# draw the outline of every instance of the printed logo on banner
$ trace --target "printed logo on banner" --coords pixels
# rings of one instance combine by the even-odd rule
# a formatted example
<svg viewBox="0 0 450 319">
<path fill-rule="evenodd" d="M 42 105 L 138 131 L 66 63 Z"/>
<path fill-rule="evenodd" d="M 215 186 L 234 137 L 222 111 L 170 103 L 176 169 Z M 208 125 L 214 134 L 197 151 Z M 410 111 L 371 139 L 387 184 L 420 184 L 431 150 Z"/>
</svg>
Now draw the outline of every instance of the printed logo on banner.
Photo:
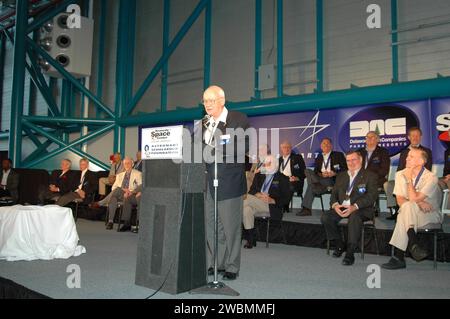
<svg viewBox="0 0 450 319">
<path fill-rule="evenodd" d="M 407 137 L 407 133 L 408 129 L 415 126 L 419 126 L 419 120 L 413 112 L 406 108 L 399 106 L 391 106 L 384 106 L 374 107 L 360 111 L 352 116 L 343 126 L 339 135 L 339 139 L 343 150 L 359 149 L 365 147 L 365 136 L 370 131 L 376 131 L 380 136 L 380 141 L 379 145 L 388 149 L 390 156 L 393 156 L 401 152 L 401 150 L 409 144 Z"/>
<path fill-rule="evenodd" d="M 436 128 L 439 133 L 439 140 L 442 142 L 446 143 L 450 143 L 450 137 L 449 133 L 450 125 L 450 113 L 445 113 L 443 114 L 439 114 L 436 118 Z"/>
</svg>

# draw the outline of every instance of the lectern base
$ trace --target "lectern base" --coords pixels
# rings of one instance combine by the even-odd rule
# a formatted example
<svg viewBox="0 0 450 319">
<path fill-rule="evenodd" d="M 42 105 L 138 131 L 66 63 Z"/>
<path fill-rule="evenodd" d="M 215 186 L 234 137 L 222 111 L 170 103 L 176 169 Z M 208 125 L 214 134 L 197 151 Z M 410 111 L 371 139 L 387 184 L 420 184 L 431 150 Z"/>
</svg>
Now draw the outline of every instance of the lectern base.
<svg viewBox="0 0 450 319">
<path fill-rule="evenodd" d="M 210 282 L 205 286 L 198 288 L 189 291 L 190 294 L 207 294 L 218 295 L 233 296 L 237 296 L 241 295 L 238 292 L 227 286 L 224 283 L 220 282 L 216 282 L 212 281 L 214 282 Z"/>
</svg>

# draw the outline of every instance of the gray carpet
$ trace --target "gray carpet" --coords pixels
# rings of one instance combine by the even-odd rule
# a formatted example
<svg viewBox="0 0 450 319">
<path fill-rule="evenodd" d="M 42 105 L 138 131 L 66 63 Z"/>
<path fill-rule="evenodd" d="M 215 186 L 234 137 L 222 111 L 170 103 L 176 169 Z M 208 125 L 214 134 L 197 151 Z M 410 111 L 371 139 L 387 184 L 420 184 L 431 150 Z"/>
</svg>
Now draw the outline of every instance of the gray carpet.
<svg viewBox="0 0 450 319">
<path fill-rule="evenodd" d="M 357 256 L 355 265 L 351 267 L 341 266 L 340 260 L 327 256 L 324 249 L 272 244 L 267 249 L 262 242 L 252 250 L 242 249 L 242 265 L 240 275 L 236 281 L 226 283 L 241 294 L 239 298 L 370 298 L 384 298 L 388 299 L 403 298 L 450 298 L 450 263 L 439 263 L 437 271 L 433 270 L 432 262 L 426 261 L 419 263 L 407 258 L 407 270 L 389 271 L 381 270 L 381 289 L 369 289 L 366 285 L 367 275 L 367 266 L 371 264 L 381 264 L 387 261 L 387 257 L 366 254 L 364 262 Z M 0 261 L 0 276 L 14 281 L 40 293 L 56 298 L 144 298 L 152 294 L 152 290 L 134 285 L 134 278 L 136 255 L 137 235 L 130 233 L 118 233 L 114 231 L 106 231 L 102 222 L 94 222 L 81 219 L 77 223 L 81 244 L 87 248 L 87 254 L 67 260 L 21 262 L 12 262 Z M 78 264 L 81 269 L 81 289 L 68 289 L 66 285 L 68 274 L 66 270 L 69 264 Z M 178 298 L 183 299 L 224 298 L 220 296 L 180 294 L 175 296 L 159 292 L 154 298 Z"/>
</svg>

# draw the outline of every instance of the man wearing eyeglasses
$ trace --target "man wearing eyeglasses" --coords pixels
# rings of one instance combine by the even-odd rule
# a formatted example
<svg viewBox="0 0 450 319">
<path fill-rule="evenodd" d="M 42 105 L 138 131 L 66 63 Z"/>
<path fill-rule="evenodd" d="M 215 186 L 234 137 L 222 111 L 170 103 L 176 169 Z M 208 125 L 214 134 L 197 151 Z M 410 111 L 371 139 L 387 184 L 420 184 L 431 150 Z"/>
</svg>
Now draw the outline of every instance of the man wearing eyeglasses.
<svg viewBox="0 0 450 319">
<path fill-rule="evenodd" d="M 348 171 L 339 173 L 330 198 L 331 210 L 322 214 L 321 221 L 325 228 L 327 239 L 335 243 L 336 249 L 333 253 L 332 257 L 340 258 L 344 251 L 344 244 L 340 233 L 339 222 L 344 218 L 348 218 L 348 240 L 346 254 L 342 262 L 343 265 L 348 266 L 353 265 L 355 260 L 354 253 L 360 239 L 363 222 L 372 219 L 374 215 L 374 204 L 378 196 L 377 185 L 377 176 L 370 170 L 364 169 L 362 155 L 357 151 L 349 151 L 346 156 L 346 160 Z"/>
<path fill-rule="evenodd" d="M 248 139 L 242 134 L 233 134 L 237 128 L 245 130 L 250 126 L 246 115 L 242 113 L 228 110 L 225 105 L 225 94 L 222 88 L 215 86 L 211 86 L 203 94 L 203 102 L 207 115 L 204 124 L 203 144 L 209 154 L 216 154 L 218 159 L 218 193 L 217 197 L 218 203 L 218 269 L 223 275 L 223 280 L 234 280 L 238 275 L 240 267 L 241 245 L 241 228 L 243 212 L 243 197 L 247 189 L 245 171 L 245 154 L 249 150 Z M 207 186 L 205 206 L 207 241 L 207 245 L 210 257 L 214 256 L 214 189 L 213 184 L 215 172 L 214 160 L 206 160 Z M 211 266 L 208 270 L 209 275 L 214 274 Z M 214 263 L 211 257 L 210 266 Z"/>
</svg>

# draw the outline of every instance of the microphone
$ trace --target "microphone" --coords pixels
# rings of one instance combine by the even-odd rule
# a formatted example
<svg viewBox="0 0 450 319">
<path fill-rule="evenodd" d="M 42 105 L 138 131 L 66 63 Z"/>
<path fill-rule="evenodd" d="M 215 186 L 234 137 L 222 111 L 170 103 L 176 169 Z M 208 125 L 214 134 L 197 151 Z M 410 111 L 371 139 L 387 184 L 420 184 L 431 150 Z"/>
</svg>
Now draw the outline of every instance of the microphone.
<svg viewBox="0 0 450 319">
<path fill-rule="evenodd" d="M 207 114 L 203 117 L 202 121 L 202 125 L 207 128 L 209 124 L 211 119 L 211 115 Z"/>
</svg>

